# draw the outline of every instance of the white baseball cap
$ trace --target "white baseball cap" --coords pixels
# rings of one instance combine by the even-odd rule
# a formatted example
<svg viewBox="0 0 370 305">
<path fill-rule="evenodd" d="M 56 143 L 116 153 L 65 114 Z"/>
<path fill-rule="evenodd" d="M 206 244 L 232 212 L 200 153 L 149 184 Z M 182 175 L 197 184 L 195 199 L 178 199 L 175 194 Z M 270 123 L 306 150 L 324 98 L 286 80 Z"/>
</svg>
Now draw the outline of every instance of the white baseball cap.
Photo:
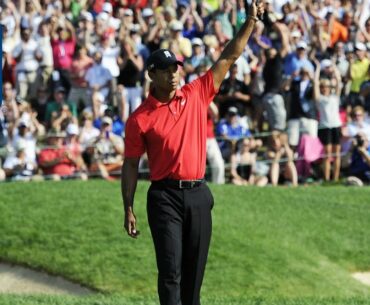
<svg viewBox="0 0 370 305">
<path fill-rule="evenodd" d="M 234 106 L 232 106 L 228 108 L 227 112 L 234 115 L 238 114 L 238 109 Z"/>
<path fill-rule="evenodd" d="M 365 44 L 361 42 L 357 42 L 355 45 L 355 49 L 358 50 L 362 51 L 366 51 L 367 49 Z"/>
<path fill-rule="evenodd" d="M 332 66 L 332 63 L 330 59 L 323 59 L 320 63 L 321 68 L 324 69 L 329 67 Z"/>
<path fill-rule="evenodd" d="M 174 31 L 181 31 L 183 30 L 183 26 L 182 22 L 181 22 L 177 20 L 174 20 L 170 22 L 170 29 Z"/>
<path fill-rule="evenodd" d="M 81 12 L 81 18 L 88 21 L 92 22 L 93 20 L 93 16 L 90 12 L 84 11 L 86 12 Z"/>
<path fill-rule="evenodd" d="M 131 9 L 125 9 L 124 14 L 126 16 L 133 16 L 133 10 Z"/>
<path fill-rule="evenodd" d="M 105 2 L 102 7 L 102 11 L 109 13 L 112 13 L 113 9 L 112 4 L 108 2 Z"/>
<path fill-rule="evenodd" d="M 299 41 L 296 46 L 297 46 L 297 49 L 305 49 L 306 51 L 307 47 L 308 47 L 306 42 L 302 40 L 303 41 Z"/>
<path fill-rule="evenodd" d="M 104 116 L 101 121 L 102 124 L 105 124 L 112 125 L 113 121 L 110 117 L 106 116 Z"/>
<path fill-rule="evenodd" d="M 67 134 L 70 135 L 78 135 L 79 133 L 79 129 L 77 125 L 75 124 L 69 124 L 66 129 Z"/>
<path fill-rule="evenodd" d="M 195 46 L 193 45 L 203 46 L 204 43 L 203 43 L 202 39 L 198 38 L 199 37 L 194 37 L 191 41 L 192 45 Z"/>
<path fill-rule="evenodd" d="M 291 36 L 295 38 L 300 38 L 302 36 L 300 31 L 296 30 L 294 31 L 292 31 Z"/>
<path fill-rule="evenodd" d="M 142 16 L 145 17 L 149 17 L 154 15 L 152 14 L 154 14 L 152 9 L 150 8 L 144 8 L 142 12 Z"/>
</svg>

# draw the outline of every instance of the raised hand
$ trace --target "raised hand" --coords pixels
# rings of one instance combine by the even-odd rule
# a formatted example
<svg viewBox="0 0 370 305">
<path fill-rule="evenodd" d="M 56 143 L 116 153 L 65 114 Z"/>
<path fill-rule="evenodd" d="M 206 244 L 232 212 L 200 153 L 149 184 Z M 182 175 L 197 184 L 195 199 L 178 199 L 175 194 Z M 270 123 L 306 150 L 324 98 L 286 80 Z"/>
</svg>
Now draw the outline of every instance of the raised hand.
<svg viewBox="0 0 370 305">
<path fill-rule="evenodd" d="M 263 1 L 252 0 L 252 2 L 250 6 L 249 7 L 248 15 L 252 17 L 253 18 L 260 18 L 264 13 L 264 5 Z"/>
</svg>

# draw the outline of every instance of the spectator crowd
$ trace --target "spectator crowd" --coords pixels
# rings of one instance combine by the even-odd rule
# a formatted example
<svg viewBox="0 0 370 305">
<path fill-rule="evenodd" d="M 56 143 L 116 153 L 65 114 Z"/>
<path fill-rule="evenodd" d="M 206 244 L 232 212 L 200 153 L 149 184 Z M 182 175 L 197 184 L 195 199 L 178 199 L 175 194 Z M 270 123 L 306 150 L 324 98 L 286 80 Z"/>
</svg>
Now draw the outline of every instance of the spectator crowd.
<svg viewBox="0 0 370 305">
<path fill-rule="evenodd" d="M 86 180 L 93 175 L 114 181 L 119 176 L 124 150 L 125 124 L 128 117 L 145 99 L 150 89 L 150 80 L 146 72 L 146 61 L 150 53 L 160 48 L 169 48 L 184 65 L 181 69 L 181 85 L 190 82 L 207 71 L 218 58 L 222 50 L 247 18 L 248 2 L 239 0 L 31 0 L 4 0 L 1 8 L 0 19 L 3 30 L 2 56 L 3 98 L 0 114 L 0 180 L 28 180 L 78 178 Z M 256 25 L 243 54 L 231 68 L 209 109 L 208 118 L 207 161 L 207 179 L 218 184 L 228 182 L 240 185 L 277 185 L 283 183 L 294 185 L 312 180 L 337 181 L 347 177 L 348 183 L 359 185 L 370 182 L 370 0 L 264 0 L 265 12 Z M 147 177 L 147 163 L 144 155 L 140 164 L 142 177 Z"/>
</svg>

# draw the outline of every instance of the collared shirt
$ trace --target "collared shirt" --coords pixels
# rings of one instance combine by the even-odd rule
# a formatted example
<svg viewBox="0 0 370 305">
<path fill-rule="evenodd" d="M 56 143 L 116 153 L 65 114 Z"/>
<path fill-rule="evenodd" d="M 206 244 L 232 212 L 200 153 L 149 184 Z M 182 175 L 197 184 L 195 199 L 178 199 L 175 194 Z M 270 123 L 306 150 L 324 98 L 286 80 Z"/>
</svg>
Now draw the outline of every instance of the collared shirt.
<svg viewBox="0 0 370 305">
<path fill-rule="evenodd" d="M 57 164 L 54 165 L 49 167 L 43 168 L 43 173 L 46 175 L 56 174 L 62 176 L 68 176 L 73 174 L 76 170 L 76 168 L 72 161 L 70 160 L 66 157 L 62 158 Z M 42 149 L 39 155 L 39 161 L 41 164 L 44 162 L 52 161 L 58 158 L 62 157 L 67 150 L 64 146 L 59 148 L 48 148 Z"/>
<path fill-rule="evenodd" d="M 368 79 L 368 71 L 370 64 L 370 60 L 366 58 L 362 59 L 364 60 L 356 60 L 351 66 L 351 72 L 350 70 L 351 75 L 351 79 L 352 79 L 350 91 L 352 92 L 359 93 L 361 85 L 364 81 Z"/>
<path fill-rule="evenodd" d="M 146 151 L 148 156 L 151 180 L 158 180 L 166 178 L 179 179 L 202 179 L 205 173 L 206 157 L 207 113 L 208 106 L 216 93 L 214 86 L 213 75 L 210 69 L 206 74 L 177 90 L 172 100 L 167 103 L 162 103 L 151 95 L 140 106 L 129 118 L 126 125 L 125 150 L 125 157 L 139 157 Z"/>
<path fill-rule="evenodd" d="M 105 85 L 107 82 L 112 80 L 112 76 L 109 70 L 101 65 L 102 64 L 95 64 L 89 68 L 86 73 L 85 78 L 85 79 L 90 87 L 97 86 L 95 85 L 101 86 Z M 109 89 L 108 87 L 104 87 L 99 90 L 100 94 L 101 92 L 106 99 L 109 93 Z M 89 93 L 91 93 L 90 90 Z"/>
</svg>

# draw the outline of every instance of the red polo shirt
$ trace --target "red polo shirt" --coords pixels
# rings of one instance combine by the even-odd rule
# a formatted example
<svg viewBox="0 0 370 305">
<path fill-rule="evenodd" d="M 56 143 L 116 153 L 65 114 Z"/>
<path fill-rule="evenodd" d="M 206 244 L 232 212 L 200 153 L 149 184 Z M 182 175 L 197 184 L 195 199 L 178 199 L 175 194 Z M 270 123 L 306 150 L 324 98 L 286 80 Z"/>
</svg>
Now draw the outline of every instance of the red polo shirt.
<svg viewBox="0 0 370 305">
<path fill-rule="evenodd" d="M 177 179 L 199 179 L 204 177 L 206 162 L 207 108 L 216 93 L 214 86 L 213 75 L 210 69 L 206 74 L 177 90 L 172 100 L 167 103 L 162 103 L 150 95 L 134 113 L 128 119 L 125 132 L 125 157 L 139 157 L 146 151 L 148 155 L 150 174 L 150 179 L 155 181 L 166 178 Z"/>
</svg>

